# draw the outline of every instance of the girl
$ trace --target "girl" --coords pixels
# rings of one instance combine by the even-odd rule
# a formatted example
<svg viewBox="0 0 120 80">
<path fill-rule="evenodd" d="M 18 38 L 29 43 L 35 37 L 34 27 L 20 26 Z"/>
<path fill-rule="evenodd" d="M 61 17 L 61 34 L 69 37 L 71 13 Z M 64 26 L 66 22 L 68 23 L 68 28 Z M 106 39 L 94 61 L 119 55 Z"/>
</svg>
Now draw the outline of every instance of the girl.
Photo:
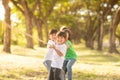
<svg viewBox="0 0 120 80">
<path fill-rule="evenodd" d="M 73 48 L 72 45 L 70 35 L 71 37 L 70 32 L 70 30 L 65 28 L 65 30 L 63 27 L 63 29 L 66 33 L 66 39 L 67 51 L 65 57 L 65 59 L 63 65 L 63 69 L 66 75 L 66 72 L 68 72 L 68 80 L 72 80 L 72 67 L 73 65 L 76 61 L 77 57 L 76 53 Z M 64 77 L 65 79 L 65 74 Z"/>
</svg>

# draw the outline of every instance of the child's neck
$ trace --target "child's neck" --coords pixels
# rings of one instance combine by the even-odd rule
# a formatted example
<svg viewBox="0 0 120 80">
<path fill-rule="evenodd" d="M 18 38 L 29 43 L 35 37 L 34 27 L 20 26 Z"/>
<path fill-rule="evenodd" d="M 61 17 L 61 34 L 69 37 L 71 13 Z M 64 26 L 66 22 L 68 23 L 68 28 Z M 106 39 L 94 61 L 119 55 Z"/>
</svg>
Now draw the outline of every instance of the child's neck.
<svg viewBox="0 0 120 80">
<path fill-rule="evenodd" d="M 63 43 L 56 43 L 59 45 L 65 44 Z"/>
</svg>

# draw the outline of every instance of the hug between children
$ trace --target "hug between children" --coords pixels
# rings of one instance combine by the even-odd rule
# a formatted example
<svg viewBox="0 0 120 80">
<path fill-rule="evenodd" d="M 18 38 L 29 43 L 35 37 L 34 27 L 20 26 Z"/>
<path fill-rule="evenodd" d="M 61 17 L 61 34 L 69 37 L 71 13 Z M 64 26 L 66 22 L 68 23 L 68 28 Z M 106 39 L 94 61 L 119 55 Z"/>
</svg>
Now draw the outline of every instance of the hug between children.
<svg viewBox="0 0 120 80">
<path fill-rule="evenodd" d="M 49 34 L 50 39 L 47 44 L 47 51 L 45 56 L 44 61 L 43 63 L 46 68 L 48 71 L 48 80 L 66 80 L 66 74 L 68 78 L 68 80 L 72 80 L 72 67 L 75 62 L 76 62 L 77 56 L 75 51 L 72 46 L 71 39 L 71 32 L 68 28 L 64 27 L 65 28 L 61 28 L 60 31 L 55 30 L 57 29 L 52 29 Z"/>
</svg>

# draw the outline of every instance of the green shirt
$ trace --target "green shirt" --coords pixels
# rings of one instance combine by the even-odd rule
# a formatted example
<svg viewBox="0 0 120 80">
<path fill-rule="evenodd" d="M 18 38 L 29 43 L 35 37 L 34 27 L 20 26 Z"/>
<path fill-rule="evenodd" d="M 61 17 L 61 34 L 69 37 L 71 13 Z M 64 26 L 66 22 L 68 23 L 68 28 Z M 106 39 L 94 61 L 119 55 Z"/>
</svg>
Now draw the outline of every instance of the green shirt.
<svg viewBox="0 0 120 80">
<path fill-rule="evenodd" d="M 66 56 L 65 54 L 65 59 L 75 59 L 76 61 L 77 57 L 76 52 L 74 50 L 72 46 L 72 44 L 70 40 L 67 40 L 66 43 L 67 46 L 69 46 L 67 49 Z"/>
</svg>

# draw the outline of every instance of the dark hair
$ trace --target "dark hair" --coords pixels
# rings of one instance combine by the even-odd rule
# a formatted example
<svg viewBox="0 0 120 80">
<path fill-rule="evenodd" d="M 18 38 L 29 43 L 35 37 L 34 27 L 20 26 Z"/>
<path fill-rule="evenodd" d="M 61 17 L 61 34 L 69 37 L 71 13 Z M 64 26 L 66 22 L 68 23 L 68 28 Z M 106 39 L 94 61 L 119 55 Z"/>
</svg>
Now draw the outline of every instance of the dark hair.
<svg viewBox="0 0 120 80">
<path fill-rule="evenodd" d="M 60 31 L 58 32 L 57 33 L 57 37 L 62 37 L 66 38 L 66 33 L 64 31 Z"/>
<path fill-rule="evenodd" d="M 69 36 L 68 39 L 69 40 L 71 41 L 71 31 L 67 28 L 68 29 L 63 29 L 63 30 L 67 35 L 67 32 Z"/>
<path fill-rule="evenodd" d="M 48 34 L 56 34 L 57 33 L 57 29 L 51 29 L 50 33 Z"/>
</svg>

